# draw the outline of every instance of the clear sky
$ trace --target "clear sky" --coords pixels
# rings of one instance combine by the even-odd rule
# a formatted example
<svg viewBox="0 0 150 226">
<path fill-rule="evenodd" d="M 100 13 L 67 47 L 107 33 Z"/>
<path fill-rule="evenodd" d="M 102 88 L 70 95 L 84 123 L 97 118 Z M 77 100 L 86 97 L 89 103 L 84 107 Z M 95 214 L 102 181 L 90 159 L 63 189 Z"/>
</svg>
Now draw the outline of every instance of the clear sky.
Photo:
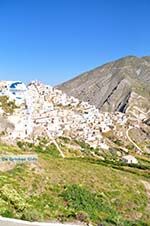
<svg viewBox="0 0 150 226">
<path fill-rule="evenodd" d="M 26 82 L 37 79 L 52 85 L 56 84 L 69 79 L 85 71 L 93 68 L 109 61 L 128 55 L 138 55 L 136 56 L 150 55 L 150 0 L 0 0 L 0 80 L 22 80 Z"/>
</svg>

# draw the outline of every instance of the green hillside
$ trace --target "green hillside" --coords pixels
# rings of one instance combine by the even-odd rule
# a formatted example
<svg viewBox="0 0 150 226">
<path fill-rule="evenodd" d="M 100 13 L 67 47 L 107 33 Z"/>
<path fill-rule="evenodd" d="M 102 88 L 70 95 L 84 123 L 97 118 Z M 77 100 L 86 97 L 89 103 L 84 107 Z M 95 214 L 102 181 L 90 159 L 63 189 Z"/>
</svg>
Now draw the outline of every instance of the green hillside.
<svg viewBox="0 0 150 226">
<path fill-rule="evenodd" d="M 22 164 L 10 167 L 9 165 L 3 166 L 3 172 L 0 173 L 0 215 L 2 216 L 23 219 L 33 221 L 33 220 L 40 221 L 57 220 L 62 222 L 69 221 L 80 221 L 88 223 L 90 222 L 96 225 L 100 224 L 104 225 L 133 226 L 149 225 L 150 217 L 148 213 L 149 209 L 148 204 L 149 204 L 148 195 L 143 183 L 143 181 L 150 182 L 149 161 L 145 158 L 141 159 L 141 166 L 127 166 L 108 161 L 102 161 L 91 158 L 87 158 L 73 157 L 62 159 L 54 145 L 37 146 L 33 145 L 24 145 L 20 142 L 18 147 L 0 145 L 0 154 L 13 154 L 38 153 L 38 162 L 34 164 Z"/>
</svg>

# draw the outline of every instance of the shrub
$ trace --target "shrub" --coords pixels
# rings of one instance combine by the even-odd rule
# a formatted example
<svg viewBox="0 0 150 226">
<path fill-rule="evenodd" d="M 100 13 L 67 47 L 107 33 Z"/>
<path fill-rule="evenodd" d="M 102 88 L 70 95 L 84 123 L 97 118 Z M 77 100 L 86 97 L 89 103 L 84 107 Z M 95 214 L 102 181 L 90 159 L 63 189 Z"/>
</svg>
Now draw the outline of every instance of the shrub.
<svg viewBox="0 0 150 226">
<path fill-rule="evenodd" d="M 9 218 L 13 218 L 14 216 L 13 212 L 9 210 L 5 210 L 1 215 L 3 217 Z"/>
<path fill-rule="evenodd" d="M 11 101 L 10 102 L 9 97 L 5 96 L 0 96 L 0 106 L 4 111 L 6 113 L 12 114 L 17 107 L 15 103 L 15 101 Z"/>
<path fill-rule="evenodd" d="M 19 141 L 18 140 L 17 145 L 21 150 L 23 148 L 24 144 L 23 142 Z"/>
</svg>

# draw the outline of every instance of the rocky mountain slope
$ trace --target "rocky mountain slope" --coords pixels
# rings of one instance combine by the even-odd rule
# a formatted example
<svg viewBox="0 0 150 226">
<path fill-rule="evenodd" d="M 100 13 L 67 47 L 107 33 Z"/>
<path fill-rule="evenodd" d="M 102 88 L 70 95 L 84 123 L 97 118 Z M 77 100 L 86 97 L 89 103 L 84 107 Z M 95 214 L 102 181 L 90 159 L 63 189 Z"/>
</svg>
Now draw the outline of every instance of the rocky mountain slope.
<svg viewBox="0 0 150 226">
<path fill-rule="evenodd" d="M 103 111 L 116 111 L 125 112 L 128 107 L 128 103 L 130 100 L 133 91 L 134 92 L 146 98 L 148 103 L 150 99 L 150 57 L 144 57 L 140 58 L 132 56 L 128 56 L 130 57 L 125 57 L 116 61 L 108 63 L 102 66 L 87 72 L 73 79 L 62 84 L 57 86 L 61 90 L 69 95 L 76 97 L 83 101 L 86 101 L 94 105 L 98 108 Z"/>
</svg>

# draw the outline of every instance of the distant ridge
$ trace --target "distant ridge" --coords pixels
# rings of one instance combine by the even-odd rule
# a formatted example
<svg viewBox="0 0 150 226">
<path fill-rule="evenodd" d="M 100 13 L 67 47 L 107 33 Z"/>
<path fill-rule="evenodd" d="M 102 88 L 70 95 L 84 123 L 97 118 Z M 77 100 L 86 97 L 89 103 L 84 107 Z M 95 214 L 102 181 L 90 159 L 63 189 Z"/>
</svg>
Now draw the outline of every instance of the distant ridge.
<svg viewBox="0 0 150 226">
<path fill-rule="evenodd" d="M 128 106 L 128 103 L 131 96 L 132 91 L 133 91 L 142 96 L 149 98 L 150 96 L 150 56 L 146 56 L 141 58 L 134 56 L 128 56 L 118 60 L 105 64 L 90 71 L 84 73 L 72 79 L 57 86 L 61 90 L 69 95 L 79 98 L 80 100 L 90 102 L 88 103 L 93 104 L 98 108 L 103 111 L 116 111 L 125 112 Z"/>
</svg>

